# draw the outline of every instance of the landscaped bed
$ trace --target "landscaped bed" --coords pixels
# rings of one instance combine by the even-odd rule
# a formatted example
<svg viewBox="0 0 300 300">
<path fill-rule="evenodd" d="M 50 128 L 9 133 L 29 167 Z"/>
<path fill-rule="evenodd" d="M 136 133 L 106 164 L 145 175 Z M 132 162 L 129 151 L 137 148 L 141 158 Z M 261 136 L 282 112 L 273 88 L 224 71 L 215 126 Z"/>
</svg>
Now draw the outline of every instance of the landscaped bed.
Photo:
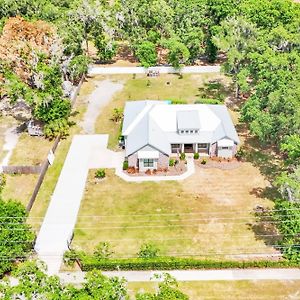
<svg viewBox="0 0 300 300">
<path fill-rule="evenodd" d="M 195 164 L 199 167 L 205 169 L 215 168 L 225 170 L 229 170 L 239 168 L 242 164 L 243 163 L 235 158 L 228 159 L 215 157 L 204 157 L 206 158 L 201 158 L 197 160 L 195 160 Z"/>
<path fill-rule="evenodd" d="M 179 160 L 173 160 L 175 161 L 174 165 L 167 167 L 169 168 L 161 169 L 155 169 L 153 170 L 149 169 L 143 172 L 135 168 L 131 167 L 124 171 L 126 174 L 134 177 L 143 176 L 177 176 L 182 174 L 186 172 L 187 170 L 186 161 L 181 160 L 177 159 Z"/>
</svg>

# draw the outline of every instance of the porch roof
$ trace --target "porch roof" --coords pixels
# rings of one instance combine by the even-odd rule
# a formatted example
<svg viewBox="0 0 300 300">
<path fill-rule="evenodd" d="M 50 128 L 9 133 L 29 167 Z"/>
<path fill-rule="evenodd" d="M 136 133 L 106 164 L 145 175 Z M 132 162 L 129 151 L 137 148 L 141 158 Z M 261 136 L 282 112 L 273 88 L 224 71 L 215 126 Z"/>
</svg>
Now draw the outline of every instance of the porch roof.
<svg viewBox="0 0 300 300">
<path fill-rule="evenodd" d="M 218 146 L 224 147 L 228 147 L 231 146 L 231 148 L 234 144 L 234 142 L 232 140 L 225 138 L 218 141 Z"/>
<path fill-rule="evenodd" d="M 159 152 L 157 151 L 138 151 L 138 159 L 158 159 L 159 157 Z"/>
</svg>

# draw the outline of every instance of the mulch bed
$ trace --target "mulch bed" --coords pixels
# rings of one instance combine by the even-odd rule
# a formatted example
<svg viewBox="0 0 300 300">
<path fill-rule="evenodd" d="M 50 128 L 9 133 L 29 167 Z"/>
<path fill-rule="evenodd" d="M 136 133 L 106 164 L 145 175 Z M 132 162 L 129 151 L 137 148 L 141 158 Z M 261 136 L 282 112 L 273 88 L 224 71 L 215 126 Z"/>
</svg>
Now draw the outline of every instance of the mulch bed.
<svg viewBox="0 0 300 300">
<path fill-rule="evenodd" d="M 145 172 L 139 172 L 139 170 L 138 169 L 130 168 L 126 171 L 124 171 L 127 175 L 135 177 L 144 176 L 173 176 L 180 175 L 186 172 L 188 170 L 184 161 L 178 161 L 178 163 L 174 166 L 167 169 L 163 169 L 153 170 L 151 171 L 149 170 Z"/>
<path fill-rule="evenodd" d="M 202 164 L 200 163 L 204 160 L 200 158 L 199 160 L 195 160 L 195 164 L 199 167 L 205 169 L 215 168 L 225 170 L 229 170 L 238 168 L 241 166 L 242 162 L 234 158 L 232 159 L 226 160 L 228 159 L 210 158 L 205 158 L 206 164 Z"/>
</svg>

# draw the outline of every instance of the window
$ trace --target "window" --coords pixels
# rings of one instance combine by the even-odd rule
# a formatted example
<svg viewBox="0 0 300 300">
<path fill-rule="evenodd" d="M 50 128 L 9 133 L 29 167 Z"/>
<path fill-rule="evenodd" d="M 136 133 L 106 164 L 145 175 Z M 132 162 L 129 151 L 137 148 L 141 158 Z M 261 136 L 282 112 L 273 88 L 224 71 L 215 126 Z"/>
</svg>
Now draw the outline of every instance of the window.
<svg viewBox="0 0 300 300">
<path fill-rule="evenodd" d="M 176 153 L 180 152 L 181 148 L 181 145 L 179 144 L 171 144 L 171 151 L 172 153 Z"/>
<path fill-rule="evenodd" d="M 207 149 L 207 144 L 205 143 L 202 143 L 198 144 L 198 149 Z"/>
<path fill-rule="evenodd" d="M 144 162 L 144 167 L 154 167 L 154 159 L 144 159 L 143 164 Z"/>
<path fill-rule="evenodd" d="M 217 149 L 222 150 L 231 150 L 231 147 L 227 147 L 223 146 L 224 147 L 220 147 Z"/>
</svg>

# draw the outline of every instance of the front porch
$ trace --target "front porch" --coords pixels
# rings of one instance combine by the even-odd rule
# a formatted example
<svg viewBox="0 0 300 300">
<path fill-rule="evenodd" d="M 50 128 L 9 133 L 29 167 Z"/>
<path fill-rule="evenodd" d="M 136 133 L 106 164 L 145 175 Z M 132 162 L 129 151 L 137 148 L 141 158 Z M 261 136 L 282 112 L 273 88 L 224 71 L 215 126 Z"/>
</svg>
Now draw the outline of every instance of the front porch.
<svg viewBox="0 0 300 300">
<path fill-rule="evenodd" d="M 181 144 L 171 144 L 171 152 L 173 155 L 181 153 L 187 153 L 185 154 L 194 153 L 199 153 L 200 156 L 209 156 L 210 154 L 210 144 L 206 143 L 194 143 L 188 144 L 185 143 Z"/>
</svg>

